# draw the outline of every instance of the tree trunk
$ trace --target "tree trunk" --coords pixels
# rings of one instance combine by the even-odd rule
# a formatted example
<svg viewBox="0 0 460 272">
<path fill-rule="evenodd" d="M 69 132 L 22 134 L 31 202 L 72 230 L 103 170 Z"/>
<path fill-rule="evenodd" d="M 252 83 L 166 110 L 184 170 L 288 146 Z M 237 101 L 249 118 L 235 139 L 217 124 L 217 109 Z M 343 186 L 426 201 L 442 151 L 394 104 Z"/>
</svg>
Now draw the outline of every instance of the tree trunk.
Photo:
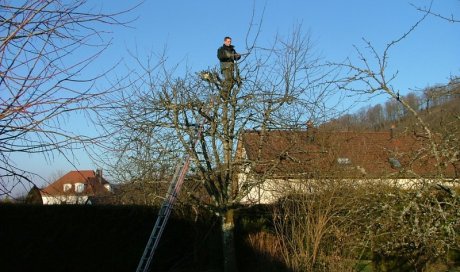
<svg viewBox="0 0 460 272">
<path fill-rule="evenodd" d="M 237 270 L 236 259 L 235 255 L 234 232 L 234 210 L 229 208 L 222 216 L 222 237 L 223 241 L 222 242 L 223 249 L 224 271 L 226 272 L 236 272 Z"/>
</svg>

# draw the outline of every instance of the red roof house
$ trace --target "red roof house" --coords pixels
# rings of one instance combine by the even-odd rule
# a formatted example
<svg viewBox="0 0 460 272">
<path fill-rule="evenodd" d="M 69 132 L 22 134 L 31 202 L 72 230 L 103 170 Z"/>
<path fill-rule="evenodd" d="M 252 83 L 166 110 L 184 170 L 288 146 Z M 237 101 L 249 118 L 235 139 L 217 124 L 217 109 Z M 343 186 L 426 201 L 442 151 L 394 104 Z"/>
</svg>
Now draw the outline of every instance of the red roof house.
<svg viewBox="0 0 460 272">
<path fill-rule="evenodd" d="M 340 132 L 320 131 L 316 129 L 298 131 L 286 131 L 278 130 L 262 132 L 258 131 L 247 131 L 243 133 L 238 144 L 237 153 L 241 166 L 237 187 L 241 190 L 247 190 L 247 196 L 242 202 L 250 202 L 265 203 L 275 201 L 286 188 L 280 189 L 284 185 L 292 185 L 293 181 L 319 179 L 364 180 L 391 180 L 402 183 L 421 178 L 438 178 L 440 168 L 436 166 L 436 160 L 431 154 L 430 146 L 425 138 L 414 135 L 393 135 L 392 131 L 384 132 Z M 444 165 L 441 170 L 443 176 L 447 178 L 459 179 L 454 165 Z"/>
<path fill-rule="evenodd" d="M 66 174 L 48 186 L 40 190 L 42 197 L 43 204 L 91 204 L 91 199 L 97 197 L 109 194 L 112 190 L 110 183 L 102 177 L 102 170 L 92 171 L 94 170 L 78 170 L 76 171 L 71 171 Z"/>
</svg>

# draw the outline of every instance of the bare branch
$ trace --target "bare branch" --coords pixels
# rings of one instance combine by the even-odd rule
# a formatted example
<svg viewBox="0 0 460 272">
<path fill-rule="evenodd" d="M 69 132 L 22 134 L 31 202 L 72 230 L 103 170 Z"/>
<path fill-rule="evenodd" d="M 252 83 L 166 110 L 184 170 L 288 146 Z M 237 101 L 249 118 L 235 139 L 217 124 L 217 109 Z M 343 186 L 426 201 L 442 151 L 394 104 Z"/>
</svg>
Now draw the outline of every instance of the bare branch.
<svg viewBox="0 0 460 272">
<path fill-rule="evenodd" d="M 121 16 L 128 11 L 107 14 L 90 11 L 86 12 L 88 8 L 86 1 L 80 0 L 63 2 L 56 0 L 47 1 L 30 0 L 10 3 L 3 1 L 0 5 L 2 11 L 0 27 L 0 87 L 3 91 L 0 95 L 0 150 L 2 154 L 36 153 L 51 157 L 50 152 L 71 153 L 73 149 L 97 143 L 100 139 L 92 132 L 85 136 L 71 130 L 66 122 L 75 114 L 93 115 L 106 106 L 98 103 L 101 97 L 116 89 L 96 90 L 95 82 L 104 78 L 110 68 L 90 77 L 83 78 L 81 73 L 99 57 L 111 42 L 106 37 L 108 33 L 102 30 L 103 25 L 126 25 L 126 21 L 121 21 Z M 32 181 L 30 173 L 23 171 L 10 160 L 3 160 L 1 165 L 5 172 L 0 174 L 4 178 L 0 185 L 4 192 L 11 192 L 5 179 L 13 177 L 20 182 L 22 180 L 26 183 Z M 93 53 L 76 55 L 84 48 L 90 48 Z"/>
</svg>

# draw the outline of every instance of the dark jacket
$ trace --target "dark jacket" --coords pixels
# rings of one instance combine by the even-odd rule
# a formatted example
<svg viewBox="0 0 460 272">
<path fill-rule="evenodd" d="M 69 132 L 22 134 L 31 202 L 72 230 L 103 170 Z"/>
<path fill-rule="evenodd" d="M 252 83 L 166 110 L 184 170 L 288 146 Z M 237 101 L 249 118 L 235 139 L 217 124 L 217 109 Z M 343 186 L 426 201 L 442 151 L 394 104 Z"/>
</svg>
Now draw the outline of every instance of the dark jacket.
<svg viewBox="0 0 460 272">
<path fill-rule="evenodd" d="M 236 60 L 239 60 L 241 57 L 235 50 L 233 45 L 227 46 L 225 44 L 219 48 L 217 52 L 217 56 L 221 63 L 224 62 L 228 62 L 232 63 Z"/>
</svg>

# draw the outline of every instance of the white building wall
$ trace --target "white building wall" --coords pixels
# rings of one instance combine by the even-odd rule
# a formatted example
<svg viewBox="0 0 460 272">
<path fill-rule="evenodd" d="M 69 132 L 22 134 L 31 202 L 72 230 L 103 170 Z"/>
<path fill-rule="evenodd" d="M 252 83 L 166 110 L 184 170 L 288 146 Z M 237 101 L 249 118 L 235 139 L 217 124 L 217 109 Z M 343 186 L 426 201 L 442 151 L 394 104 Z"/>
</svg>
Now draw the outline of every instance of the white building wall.
<svg viewBox="0 0 460 272">
<path fill-rule="evenodd" d="M 91 204 L 88 200 L 88 196 L 43 196 L 42 194 L 42 200 L 44 205 L 50 205 L 69 204 Z"/>
<path fill-rule="evenodd" d="M 275 202 L 286 195 L 298 192 L 308 193 L 314 191 L 314 180 L 284 179 L 268 179 L 263 182 L 253 183 L 254 185 L 245 196 L 241 199 L 240 203 L 245 204 L 271 204 Z M 413 189 L 423 185 L 429 184 L 433 185 L 438 184 L 448 187 L 452 187 L 459 186 L 459 180 L 444 180 L 442 183 L 435 179 L 344 179 L 344 182 L 348 182 L 351 184 L 362 184 L 375 182 L 378 183 L 384 183 L 399 187 L 403 189 Z M 240 188 L 244 187 L 243 183 L 251 182 L 247 175 L 243 174 L 239 174 L 239 184 Z"/>
</svg>

